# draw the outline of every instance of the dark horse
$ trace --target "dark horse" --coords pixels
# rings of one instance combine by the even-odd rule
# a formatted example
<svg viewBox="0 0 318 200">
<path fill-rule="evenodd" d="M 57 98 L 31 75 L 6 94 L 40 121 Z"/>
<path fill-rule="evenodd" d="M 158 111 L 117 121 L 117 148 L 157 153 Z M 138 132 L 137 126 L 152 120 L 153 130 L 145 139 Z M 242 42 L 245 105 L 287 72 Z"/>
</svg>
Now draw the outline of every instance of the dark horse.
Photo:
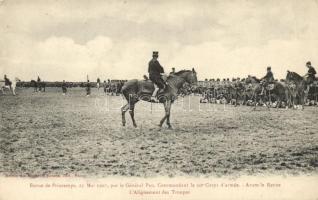
<svg viewBox="0 0 318 200">
<path fill-rule="evenodd" d="M 255 76 L 251 76 L 249 75 L 245 80 L 246 85 L 247 83 L 246 92 L 250 91 L 251 95 L 251 100 L 253 100 L 254 107 L 253 109 L 255 110 L 257 105 L 260 100 L 262 104 L 263 102 L 264 104 L 264 96 L 262 95 L 260 95 L 262 90 L 262 87 L 260 79 L 256 78 Z M 265 103 L 268 109 L 270 108 L 266 101 L 265 102 Z"/>
<path fill-rule="evenodd" d="M 287 71 L 286 80 L 286 82 L 289 94 L 288 97 L 288 105 L 293 107 L 298 103 L 302 106 L 302 110 L 304 108 L 303 106 L 305 102 L 306 94 L 305 90 L 307 89 L 307 83 L 305 79 L 301 76 L 295 72 L 293 72 Z"/>
<path fill-rule="evenodd" d="M 41 82 L 33 80 L 30 81 L 30 86 L 34 88 L 34 92 L 39 92 L 37 91 L 41 92 L 41 91 L 45 92 L 46 83 L 45 82 Z"/>
<path fill-rule="evenodd" d="M 160 122 L 159 126 L 161 127 L 165 120 L 169 129 L 171 128 L 170 119 L 170 115 L 171 105 L 178 96 L 178 92 L 182 87 L 185 82 L 192 84 L 197 84 L 197 78 L 196 73 L 194 69 L 191 70 L 183 70 L 171 75 L 167 79 L 167 87 L 161 92 L 158 95 L 159 102 L 164 104 L 165 111 L 165 115 Z M 124 84 L 121 91 L 128 103 L 121 108 L 122 114 L 122 124 L 124 127 L 126 123 L 125 116 L 126 111 L 129 110 L 129 111 L 134 127 L 137 127 L 134 117 L 135 104 L 140 100 L 151 102 L 151 96 L 154 89 L 154 85 L 151 81 L 147 80 L 139 80 L 135 79 L 129 81 Z"/>
<path fill-rule="evenodd" d="M 38 90 L 38 85 L 37 81 L 33 80 L 30 81 L 30 86 L 34 88 L 34 92 L 37 92 Z"/>
<path fill-rule="evenodd" d="M 288 94 L 286 88 L 286 86 L 282 83 L 275 81 L 277 82 L 271 83 L 273 84 L 272 86 L 274 87 L 268 87 L 272 85 L 269 85 L 269 86 L 265 88 L 264 95 L 260 95 L 260 94 L 262 90 L 262 85 L 261 80 L 260 80 L 253 76 L 249 76 L 246 80 L 246 83 L 251 85 L 247 89 L 251 90 L 252 96 L 253 101 L 254 99 L 254 110 L 255 108 L 257 103 L 260 99 L 264 104 L 264 101 L 266 105 L 269 109 L 268 101 L 271 102 L 274 97 L 277 102 L 276 108 L 279 108 L 281 105 L 283 100 L 287 100 L 288 98 Z"/>
</svg>

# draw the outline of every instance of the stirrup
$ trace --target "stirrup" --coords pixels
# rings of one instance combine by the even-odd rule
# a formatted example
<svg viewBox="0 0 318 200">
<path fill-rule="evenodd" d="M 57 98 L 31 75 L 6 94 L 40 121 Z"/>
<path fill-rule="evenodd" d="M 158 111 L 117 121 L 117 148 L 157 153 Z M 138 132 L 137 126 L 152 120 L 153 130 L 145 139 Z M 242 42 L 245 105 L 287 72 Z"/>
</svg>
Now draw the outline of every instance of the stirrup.
<svg viewBox="0 0 318 200">
<path fill-rule="evenodd" d="M 151 96 L 150 102 L 155 103 L 159 103 L 159 101 L 155 96 Z"/>
</svg>

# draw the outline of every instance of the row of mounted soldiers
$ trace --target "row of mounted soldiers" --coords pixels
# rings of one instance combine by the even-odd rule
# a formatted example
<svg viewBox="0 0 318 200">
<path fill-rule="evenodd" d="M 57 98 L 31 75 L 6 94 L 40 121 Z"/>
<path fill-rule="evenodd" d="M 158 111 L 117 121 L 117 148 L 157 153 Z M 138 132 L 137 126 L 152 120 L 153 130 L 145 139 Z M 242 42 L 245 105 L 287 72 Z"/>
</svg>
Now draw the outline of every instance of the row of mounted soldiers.
<svg viewBox="0 0 318 200">
<path fill-rule="evenodd" d="M 202 95 L 200 102 L 203 103 L 231 103 L 236 105 L 237 103 L 244 104 L 252 104 L 253 98 L 254 93 L 253 92 L 253 86 L 251 82 L 246 80 L 255 80 L 259 82 L 262 87 L 261 91 L 258 95 L 262 96 L 263 94 L 265 100 L 273 102 L 277 101 L 277 96 L 271 95 L 270 92 L 277 83 L 278 83 L 286 88 L 292 88 L 295 92 L 297 89 L 293 81 L 282 79 L 279 81 L 274 79 L 274 77 L 270 67 L 268 67 L 266 75 L 260 79 L 250 76 L 242 79 L 238 78 L 219 80 L 221 79 L 212 79 L 199 82 L 199 87 L 197 87 L 195 93 Z M 309 60 L 306 64 L 309 72 L 302 77 L 306 86 L 306 87 L 301 88 L 305 94 L 305 104 L 310 105 L 318 105 L 318 81 L 315 77 L 316 71 Z M 288 100 L 286 95 L 282 101 L 284 101 L 281 106 L 284 106 Z M 265 95 L 265 90 L 269 92 Z"/>
</svg>

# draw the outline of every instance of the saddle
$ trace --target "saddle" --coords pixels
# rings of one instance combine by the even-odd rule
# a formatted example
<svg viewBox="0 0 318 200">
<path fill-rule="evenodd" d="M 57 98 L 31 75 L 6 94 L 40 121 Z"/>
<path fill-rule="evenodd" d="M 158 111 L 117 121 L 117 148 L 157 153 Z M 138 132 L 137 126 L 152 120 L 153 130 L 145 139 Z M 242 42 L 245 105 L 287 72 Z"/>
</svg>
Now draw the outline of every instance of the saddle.
<svg viewBox="0 0 318 200">
<path fill-rule="evenodd" d="M 155 87 L 155 83 L 153 83 L 145 74 L 144 76 L 143 75 L 144 79 L 145 80 L 140 81 L 140 86 L 139 84 L 141 94 L 148 95 L 152 95 L 154 91 L 156 86 Z M 158 96 L 162 93 L 164 92 L 162 90 L 158 90 L 160 91 L 157 94 Z M 162 77 L 165 82 L 167 78 L 164 76 Z"/>
</svg>

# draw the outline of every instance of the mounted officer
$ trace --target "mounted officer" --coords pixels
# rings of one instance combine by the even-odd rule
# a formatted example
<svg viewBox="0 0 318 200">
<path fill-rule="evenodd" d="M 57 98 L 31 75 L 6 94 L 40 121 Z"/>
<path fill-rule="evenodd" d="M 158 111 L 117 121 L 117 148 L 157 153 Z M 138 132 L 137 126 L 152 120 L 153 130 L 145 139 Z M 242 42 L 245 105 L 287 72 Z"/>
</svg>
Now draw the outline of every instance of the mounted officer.
<svg viewBox="0 0 318 200">
<path fill-rule="evenodd" d="M 4 79 L 5 83 L 6 86 L 10 86 L 10 88 L 12 83 L 7 77 L 7 75 L 4 75 Z"/>
<path fill-rule="evenodd" d="M 170 75 L 174 75 L 175 73 L 175 68 L 173 66 L 171 73 L 170 71 Z"/>
<path fill-rule="evenodd" d="M 316 73 L 315 68 L 312 66 L 310 61 L 309 60 L 306 64 L 307 68 L 308 68 L 308 72 L 305 74 L 305 78 L 307 85 L 307 91 L 309 91 L 310 87 L 310 85 L 314 82 Z"/>
<path fill-rule="evenodd" d="M 164 70 L 162 66 L 160 64 L 158 60 L 157 60 L 159 56 L 157 51 L 154 51 L 152 57 L 152 58 L 149 63 L 148 66 L 149 79 L 154 83 L 155 87 L 155 89 L 152 95 L 151 100 L 155 101 L 156 100 L 157 92 L 160 90 L 164 90 L 166 86 L 165 82 L 164 81 L 161 76 L 164 75 Z"/>
<path fill-rule="evenodd" d="M 305 76 L 306 78 L 307 83 L 309 84 L 313 83 L 313 82 L 315 79 L 316 72 L 314 67 L 312 66 L 310 61 L 309 60 L 306 64 L 306 65 L 308 69 L 308 71 Z"/>
<path fill-rule="evenodd" d="M 269 84 L 273 83 L 275 79 L 274 78 L 273 74 L 271 70 L 271 68 L 269 65 L 267 68 L 267 72 L 265 76 L 264 77 L 259 80 L 261 80 L 262 88 L 261 95 L 263 95 L 264 91 Z"/>
<path fill-rule="evenodd" d="M 62 85 L 62 89 L 63 95 L 66 95 L 67 90 L 67 86 L 65 80 L 63 80 Z"/>
</svg>

